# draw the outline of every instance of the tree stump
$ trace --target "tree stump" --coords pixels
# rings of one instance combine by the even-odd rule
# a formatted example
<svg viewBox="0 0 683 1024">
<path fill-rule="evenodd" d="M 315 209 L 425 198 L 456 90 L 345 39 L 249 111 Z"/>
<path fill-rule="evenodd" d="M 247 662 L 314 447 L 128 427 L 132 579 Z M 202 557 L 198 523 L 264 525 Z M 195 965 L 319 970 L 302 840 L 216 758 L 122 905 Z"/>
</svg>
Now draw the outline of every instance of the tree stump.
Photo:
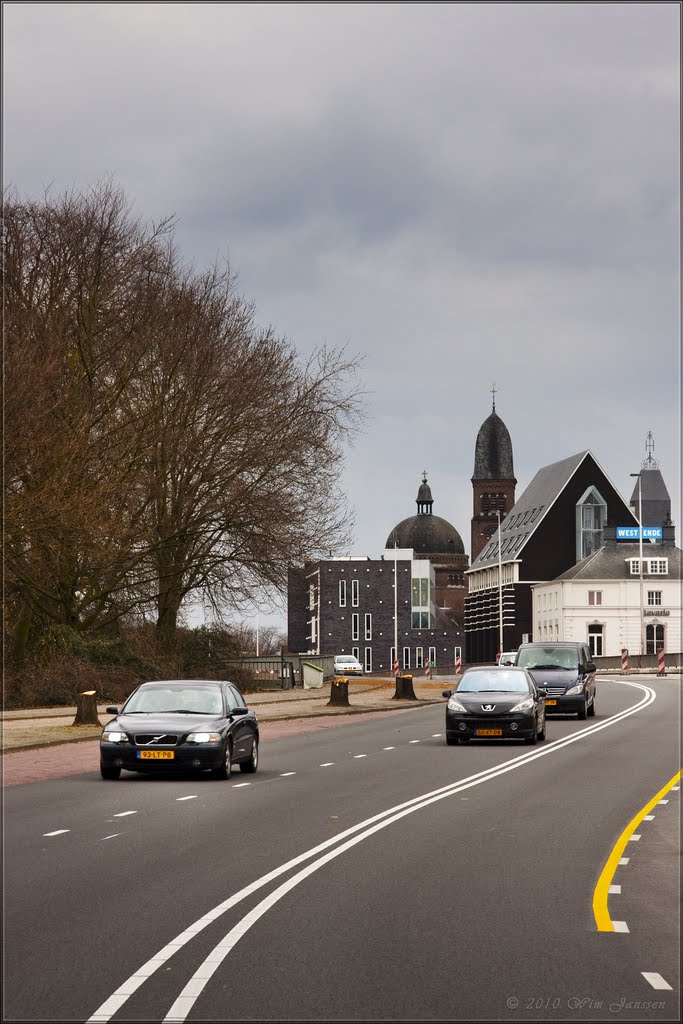
<svg viewBox="0 0 683 1024">
<path fill-rule="evenodd" d="M 332 680 L 330 696 L 327 706 L 349 706 L 348 691 L 348 679 L 341 677 L 337 677 Z"/>
<path fill-rule="evenodd" d="M 413 676 L 408 674 L 406 675 L 397 676 L 396 683 L 395 693 L 392 699 L 417 700 L 413 685 Z"/>
<path fill-rule="evenodd" d="M 83 725 L 87 726 L 96 725 L 100 725 L 97 709 L 96 692 L 95 690 L 81 692 L 77 696 L 77 713 L 72 725 L 77 726 Z"/>
</svg>

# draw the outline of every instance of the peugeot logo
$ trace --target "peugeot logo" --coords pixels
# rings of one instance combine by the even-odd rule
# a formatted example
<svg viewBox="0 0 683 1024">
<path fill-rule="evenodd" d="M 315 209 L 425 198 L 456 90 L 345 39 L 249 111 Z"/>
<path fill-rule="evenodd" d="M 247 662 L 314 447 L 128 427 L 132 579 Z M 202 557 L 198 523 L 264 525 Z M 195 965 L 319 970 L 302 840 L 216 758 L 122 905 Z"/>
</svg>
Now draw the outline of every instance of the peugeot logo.
<svg viewBox="0 0 683 1024">
<path fill-rule="evenodd" d="M 492 704 L 485 704 L 481 706 L 483 711 L 492 711 L 495 709 L 496 705 Z"/>
</svg>

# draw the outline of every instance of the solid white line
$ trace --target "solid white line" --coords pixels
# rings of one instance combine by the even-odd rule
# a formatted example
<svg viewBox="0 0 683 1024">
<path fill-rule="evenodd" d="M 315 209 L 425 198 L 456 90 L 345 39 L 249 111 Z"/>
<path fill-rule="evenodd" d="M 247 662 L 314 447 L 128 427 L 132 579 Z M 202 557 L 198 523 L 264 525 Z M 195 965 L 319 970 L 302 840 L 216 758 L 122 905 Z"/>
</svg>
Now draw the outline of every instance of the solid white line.
<svg viewBox="0 0 683 1024">
<path fill-rule="evenodd" d="M 328 762 L 320 765 L 320 767 L 323 767 L 332 766 L 336 763 L 332 762 Z"/>
<path fill-rule="evenodd" d="M 43 834 L 44 837 L 51 837 L 67 833 L 71 830 L 67 829 L 60 829 L 55 831 Z"/>
<path fill-rule="evenodd" d="M 622 857 L 619 861 L 619 865 L 622 866 L 626 866 L 629 862 L 630 858 L 626 857 Z"/>
<path fill-rule="evenodd" d="M 246 786 L 250 786 L 252 784 L 248 782 L 244 783 L 235 784 L 231 787 L 234 788 L 242 788 Z"/>
<path fill-rule="evenodd" d="M 617 894 L 621 894 L 621 885 L 615 884 L 611 884 L 608 889 L 608 894 L 616 895 Z"/>
<path fill-rule="evenodd" d="M 176 801 L 179 802 L 190 800 L 198 798 L 197 795 L 189 795 L 180 798 L 176 798 Z"/>
<path fill-rule="evenodd" d="M 126 811 L 124 812 L 119 812 L 115 814 L 114 813 L 114 817 L 122 817 L 136 814 L 139 812 L 135 811 Z"/>
<path fill-rule="evenodd" d="M 656 692 L 642 684 L 620 679 L 619 684 L 640 690 L 644 695 L 638 703 L 602 722 L 591 726 L 571 735 L 547 744 L 540 750 L 529 751 L 499 765 L 387 809 L 308 850 L 256 880 L 224 901 L 192 924 L 129 977 L 95 1012 L 88 1020 L 87 1024 L 105 1024 L 140 986 L 203 929 L 244 899 L 286 872 L 350 836 L 367 829 L 359 839 L 366 838 L 376 830 L 367 827 L 386 818 L 388 825 L 400 817 L 396 812 L 408 807 L 418 811 L 430 803 L 496 777 L 539 758 L 551 755 L 574 742 L 579 742 L 643 710 L 656 699 Z M 629 931 L 625 922 L 613 922 L 615 931 Z M 251 913 L 244 919 L 253 922 Z M 213 962 L 213 952 L 206 961 Z M 320 860 L 314 870 L 326 861 Z M 396 749 L 388 746 L 385 750 Z"/>
<path fill-rule="evenodd" d="M 115 834 L 114 834 L 104 837 L 101 838 L 100 841 L 104 841 L 122 835 L 119 833 Z"/>
<path fill-rule="evenodd" d="M 287 772 L 285 773 L 281 773 L 280 777 L 285 777 L 292 776 L 296 774 L 296 772 Z"/>
<path fill-rule="evenodd" d="M 667 983 L 659 973 L 651 972 L 640 972 L 645 979 L 654 989 L 661 990 L 672 990 L 672 986 Z"/>
<path fill-rule="evenodd" d="M 623 921 L 612 921 L 613 928 L 614 932 L 629 933 L 629 929 L 627 923 Z"/>
</svg>

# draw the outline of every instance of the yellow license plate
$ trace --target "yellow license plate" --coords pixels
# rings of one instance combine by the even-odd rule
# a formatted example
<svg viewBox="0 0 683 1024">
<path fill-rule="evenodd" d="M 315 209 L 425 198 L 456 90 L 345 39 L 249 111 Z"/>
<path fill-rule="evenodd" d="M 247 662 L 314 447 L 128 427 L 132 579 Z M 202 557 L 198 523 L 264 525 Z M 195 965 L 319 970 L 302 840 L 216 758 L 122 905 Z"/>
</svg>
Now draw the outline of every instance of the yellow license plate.
<svg viewBox="0 0 683 1024">
<path fill-rule="evenodd" d="M 502 736 L 503 734 L 502 729 L 478 729 L 474 731 L 476 736 Z"/>
<path fill-rule="evenodd" d="M 557 705 L 558 701 L 554 699 L 546 699 L 546 706 L 553 706 Z"/>
<path fill-rule="evenodd" d="M 146 750 L 144 751 L 137 751 L 137 755 L 138 759 L 174 759 L 174 751 L 166 750 Z"/>
</svg>

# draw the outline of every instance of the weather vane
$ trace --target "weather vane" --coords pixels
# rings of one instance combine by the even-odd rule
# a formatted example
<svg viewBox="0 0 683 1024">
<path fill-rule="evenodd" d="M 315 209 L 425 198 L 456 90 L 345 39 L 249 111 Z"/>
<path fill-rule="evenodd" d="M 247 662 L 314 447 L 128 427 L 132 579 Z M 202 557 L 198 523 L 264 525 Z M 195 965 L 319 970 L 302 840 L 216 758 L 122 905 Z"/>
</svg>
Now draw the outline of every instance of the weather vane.
<svg viewBox="0 0 683 1024">
<path fill-rule="evenodd" d="M 493 380 L 492 385 L 491 391 L 493 398 L 493 411 L 495 411 L 495 402 L 496 386 L 496 382 L 494 381 Z"/>
<path fill-rule="evenodd" d="M 641 467 L 648 469 L 655 469 L 659 468 L 659 464 L 657 460 L 653 458 L 654 446 L 654 442 L 652 432 L 648 431 L 645 447 L 646 446 L 647 458 L 641 462 Z"/>
</svg>

